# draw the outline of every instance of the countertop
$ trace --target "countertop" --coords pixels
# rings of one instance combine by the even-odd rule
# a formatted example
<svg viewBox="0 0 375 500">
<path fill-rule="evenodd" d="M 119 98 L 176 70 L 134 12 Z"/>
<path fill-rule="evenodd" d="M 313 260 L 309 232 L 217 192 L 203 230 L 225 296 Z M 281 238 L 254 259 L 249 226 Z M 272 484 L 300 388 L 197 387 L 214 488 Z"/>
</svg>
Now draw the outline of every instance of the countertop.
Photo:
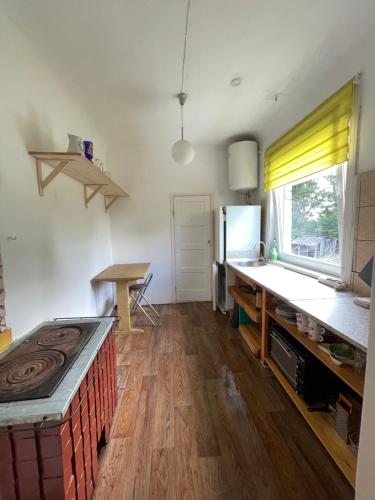
<svg viewBox="0 0 375 500">
<path fill-rule="evenodd" d="M 227 265 L 268 291 L 302 312 L 315 319 L 328 329 L 365 352 L 368 346 L 369 324 L 369 310 L 356 305 L 352 301 L 355 295 L 348 291 L 337 291 L 332 288 L 320 283 L 314 278 L 271 264 L 260 267 L 244 267 L 229 262 Z"/>
<path fill-rule="evenodd" d="M 290 304 L 298 310 L 315 319 L 326 328 L 362 350 L 366 351 L 368 346 L 369 326 L 369 310 L 363 308 L 353 303 L 353 297 L 339 297 L 335 299 L 322 299 L 291 301 Z"/>
<path fill-rule="evenodd" d="M 47 398 L 0 404 L 0 426 L 32 423 L 44 420 L 61 420 L 64 416 L 74 396 L 99 350 L 108 334 L 112 326 L 113 318 L 100 318 L 100 324 L 51 397 Z M 32 330 L 28 336 L 32 335 L 36 330 L 51 322 L 45 322 Z M 64 323 L 77 323 L 77 319 L 64 320 Z M 80 319 L 79 322 L 92 322 L 93 318 L 89 319 Z M 27 339 L 26 335 L 22 340 Z"/>
</svg>

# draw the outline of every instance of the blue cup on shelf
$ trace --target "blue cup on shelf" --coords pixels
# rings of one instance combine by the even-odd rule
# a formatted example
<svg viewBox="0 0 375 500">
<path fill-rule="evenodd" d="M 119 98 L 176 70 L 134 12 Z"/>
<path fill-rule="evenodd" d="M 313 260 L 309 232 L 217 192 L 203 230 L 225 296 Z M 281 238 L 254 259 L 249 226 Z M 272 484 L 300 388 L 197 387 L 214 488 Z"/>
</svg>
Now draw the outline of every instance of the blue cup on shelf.
<svg viewBox="0 0 375 500">
<path fill-rule="evenodd" d="M 83 140 L 84 149 L 84 153 L 86 158 L 90 161 L 92 161 L 93 157 L 93 143 L 94 142 L 85 140 L 84 142 Z"/>
</svg>

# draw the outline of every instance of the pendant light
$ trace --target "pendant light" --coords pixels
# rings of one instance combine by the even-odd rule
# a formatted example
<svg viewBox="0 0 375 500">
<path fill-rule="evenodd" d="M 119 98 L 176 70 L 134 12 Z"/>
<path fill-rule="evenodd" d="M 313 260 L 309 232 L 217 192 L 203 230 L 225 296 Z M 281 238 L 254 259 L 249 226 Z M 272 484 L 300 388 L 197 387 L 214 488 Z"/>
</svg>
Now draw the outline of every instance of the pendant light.
<svg viewBox="0 0 375 500">
<path fill-rule="evenodd" d="M 184 47 L 182 65 L 181 92 L 177 95 L 181 109 L 181 139 L 174 143 L 172 147 L 171 153 L 173 160 L 177 163 L 181 165 L 187 165 L 193 161 L 195 154 L 194 148 L 191 142 L 187 141 L 184 137 L 183 107 L 187 99 L 187 95 L 184 91 L 185 66 L 186 56 L 186 52 L 188 29 L 189 22 L 190 4 L 190 0 L 188 0 L 187 7 L 185 30 Z"/>
</svg>

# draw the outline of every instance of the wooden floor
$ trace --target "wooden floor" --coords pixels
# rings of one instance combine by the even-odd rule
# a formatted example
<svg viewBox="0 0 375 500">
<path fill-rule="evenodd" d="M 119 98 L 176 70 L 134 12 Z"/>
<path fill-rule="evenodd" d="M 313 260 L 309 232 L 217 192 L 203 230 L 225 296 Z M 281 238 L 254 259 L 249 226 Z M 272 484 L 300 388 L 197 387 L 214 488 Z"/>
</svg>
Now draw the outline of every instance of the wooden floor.
<svg viewBox="0 0 375 500">
<path fill-rule="evenodd" d="M 117 336 L 119 388 L 119 404 L 112 431 L 111 440 L 101 457 L 99 479 L 95 499 L 134 499 L 138 500 L 201 499 L 215 500 L 260 499 L 264 500 L 353 499 L 353 491 L 310 430 L 273 376 L 254 359 L 243 343 L 237 331 L 230 328 L 228 320 L 219 313 L 213 313 L 208 303 L 161 306 L 161 326 L 155 328 L 147 327 L 145 333 Z M 145 324 L 144 319 L 137 319 L 136 324 Z"/>
</svg>

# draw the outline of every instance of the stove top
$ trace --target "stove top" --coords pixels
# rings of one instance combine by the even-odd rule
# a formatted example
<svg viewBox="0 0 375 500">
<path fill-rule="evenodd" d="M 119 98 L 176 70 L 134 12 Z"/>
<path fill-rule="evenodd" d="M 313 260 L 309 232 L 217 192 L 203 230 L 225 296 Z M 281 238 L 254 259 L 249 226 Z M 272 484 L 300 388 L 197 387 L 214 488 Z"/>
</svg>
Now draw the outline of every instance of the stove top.
<svg viewBox="0 0 375 500">
<path fill-rule="evenodd" d="M 43 398 L 50 397 L 54 392 L 65 375 L 101 322 L 83 322 L 71 323 L 55 322 L 42 327 L 21 343 L 0 361 L 0 403 Z"/>
</svg>

